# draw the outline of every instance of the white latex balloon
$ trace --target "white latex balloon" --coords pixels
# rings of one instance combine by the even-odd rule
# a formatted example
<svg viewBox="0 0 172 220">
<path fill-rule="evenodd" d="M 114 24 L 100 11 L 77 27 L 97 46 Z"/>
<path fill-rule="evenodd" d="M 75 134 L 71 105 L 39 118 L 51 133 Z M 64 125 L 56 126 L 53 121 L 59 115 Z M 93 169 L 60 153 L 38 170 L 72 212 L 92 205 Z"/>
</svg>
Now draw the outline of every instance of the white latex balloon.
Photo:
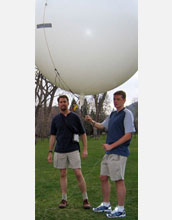
<svg viewBox="0 0 172 220">
<path fill-rule="evenodd" d="M 45 77 L 49 79 L 54 84 L 63 89 L 74 93 L 87 95 L 101 93 L 113 89 L 129 79 L 137 70 L 137 0 L 46 0 L 36 0 L 36 36 L 35 47 L 36 65 Z"/>
</svg>

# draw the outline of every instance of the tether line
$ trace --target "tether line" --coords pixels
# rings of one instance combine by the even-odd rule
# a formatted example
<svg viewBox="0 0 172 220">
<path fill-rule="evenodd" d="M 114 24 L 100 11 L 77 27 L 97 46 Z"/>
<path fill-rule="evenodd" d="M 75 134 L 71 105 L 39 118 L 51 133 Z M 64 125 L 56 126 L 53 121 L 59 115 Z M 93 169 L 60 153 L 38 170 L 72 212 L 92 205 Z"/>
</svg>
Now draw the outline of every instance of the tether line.
<svg viewBox="0 0 172 220">
<path fill-rule="evenodd" d="M 77 97 L 71 89 L 65 82 L 62 78 L 56 67 L 51 53 L 48 42 L 46 34 L 45 28 L 43 28 L 44 36 L 45 40 L 49 55 L 50 59 L 54 69 L 55 75 L 55 84 L 57 84 L 57 78 L 59 82 L 59 87 L 65 90 L 66 87 L 74 96 L 75 96 L 79 99 L 78 96 Z M 46 0 L 44 8 L 43 17 L 43 24 L 45 24 L 45 16 L 46 10 L 47 4 L 48 6 L 47 0 Z"/>
</svg>

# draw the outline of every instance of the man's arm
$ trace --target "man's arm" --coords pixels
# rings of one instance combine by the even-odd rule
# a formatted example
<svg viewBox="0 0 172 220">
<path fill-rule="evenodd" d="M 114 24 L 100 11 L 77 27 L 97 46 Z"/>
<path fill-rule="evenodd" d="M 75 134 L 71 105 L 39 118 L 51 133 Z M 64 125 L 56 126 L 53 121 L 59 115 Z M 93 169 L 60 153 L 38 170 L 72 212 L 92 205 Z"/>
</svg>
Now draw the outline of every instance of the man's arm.
<svg viewBox="0 0 172 220">
<path fill-rule="evenodd" d="M 117 147 L 122 144 L 131 139 L 132 135 L 132 133 L 126 133 L 125 135 L 120 138 L 120 139 L 113 143 L 109 145 L 110 144 L 103 144 L 104 149 L 107 151 L 112 150 L 112 149 Z"/>
<path fill-rule="evenodd" d="M 98 129 L 104 129 L 104 125 L 102 125 L 102 124 L 95 121 L 88 115 L 86 115 L 85 118 L 85 120 L 89 122 L 91 125 L 92 123 L 92 126 L 97 128 Z"/>
<path fill-rule="evenodd" d="M 48 160 L 49 163 L 52 163 L 52 153 L 56 139 L 56 136 L 55 135 L 51 135 L 50 138 L 49 143 L 49 147 Z"/>
<path fill-rule="evenodd" d="M 88 156 L 87 147 L 87 138 L 86 133 L 85 133 L 81 135 L 82 142 L 83 144 L 83 148 L 82 157 L 85 158 Z"/>
</svg>

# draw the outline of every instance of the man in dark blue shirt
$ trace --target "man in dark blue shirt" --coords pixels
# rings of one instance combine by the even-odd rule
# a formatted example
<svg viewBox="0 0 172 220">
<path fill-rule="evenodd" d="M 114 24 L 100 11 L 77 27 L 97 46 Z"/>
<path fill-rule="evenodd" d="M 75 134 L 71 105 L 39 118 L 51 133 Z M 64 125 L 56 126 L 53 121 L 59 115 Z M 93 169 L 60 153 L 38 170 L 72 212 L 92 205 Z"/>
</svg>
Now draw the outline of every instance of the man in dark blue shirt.
<svg viewBox="0 0 172 220">
<path fill-rule="evenodd" d="M 80 189 L 82 193 L 83 201 L 83 208 L 88 209 L 91 207 L 88 201 L 88 197 L 86 188 L 86 184 L 81 170 L 80 147 L 79 142 L 79 136 L 81 136 L 83 147 L 82 157 L 85 158 L 88 156 L 87 147 L 87 139 L 86 135 L 85 130 L 78 115 L 76 113 L 70 112 L 68 108 L 69 104 L 68 96 L 64 95 L 58 96 L 58 102 L 60 113 L 53 118 L 51 126 L 51 134 L 49 144 L 48 162 L 52 164 L 52 152 L 56 141 L 56 145 L 54 155 L 54 167 L 60 170 L 60 184 L 62 195 L 62 200 L 60 204 L 59 203 L 59 208 L 65 208 L 67 205 L 67 168 L 71 168 L 74 170 Z"/>
<path fill-rule="evenodd" d="M 107 133 L 106 144 L 102 144 L 105 150 L 105 155 L 101 163 L 101 171 L 100 176 L 103 198 L 103 202 L 97 208 L 93 208 L 93 212 L 107 212 L 107 217 L 110 218 L 125 217 L 126 215 L 124 207 L 125 196 L 126 194 L 126 189 L 124 181 L 124 177 L 126 164 L 129 153 L 129 146 L 132 136 L 132 132 L 135 132 L 134 123 L 134 119 L 131 111 L 123 107 L 126 100 L 126 95 L 124 91 L 118 91 L 114 93 L 114 106 L 116 107 L 116 111 L 112 112 L 105 120 L 103 123 L 94 122 L 91 117 L 87 115 L 84 119 L 93 124 L 93 126 L 99 129 L 106 129 Z M 116 184 L 117 199 L 118 203 L 116 207 L 113 212 L 110 203 L 110 191 L 109 176 L 112 182 L 113 180 Z"/>
</svg>

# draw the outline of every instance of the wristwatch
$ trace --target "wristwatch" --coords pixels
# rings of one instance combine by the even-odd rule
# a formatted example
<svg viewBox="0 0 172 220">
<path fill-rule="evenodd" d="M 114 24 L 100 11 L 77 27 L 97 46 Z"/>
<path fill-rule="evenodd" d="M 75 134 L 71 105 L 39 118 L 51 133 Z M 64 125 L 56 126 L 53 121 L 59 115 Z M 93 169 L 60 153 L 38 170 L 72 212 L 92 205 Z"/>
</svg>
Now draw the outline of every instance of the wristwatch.
<svg viewBox="0 0 172 220">
<path fill-rule="evenodd" d="M 51 152 L 52 154 L 52 150 L 47 151 L 50 153 Z"/>
</svg>

